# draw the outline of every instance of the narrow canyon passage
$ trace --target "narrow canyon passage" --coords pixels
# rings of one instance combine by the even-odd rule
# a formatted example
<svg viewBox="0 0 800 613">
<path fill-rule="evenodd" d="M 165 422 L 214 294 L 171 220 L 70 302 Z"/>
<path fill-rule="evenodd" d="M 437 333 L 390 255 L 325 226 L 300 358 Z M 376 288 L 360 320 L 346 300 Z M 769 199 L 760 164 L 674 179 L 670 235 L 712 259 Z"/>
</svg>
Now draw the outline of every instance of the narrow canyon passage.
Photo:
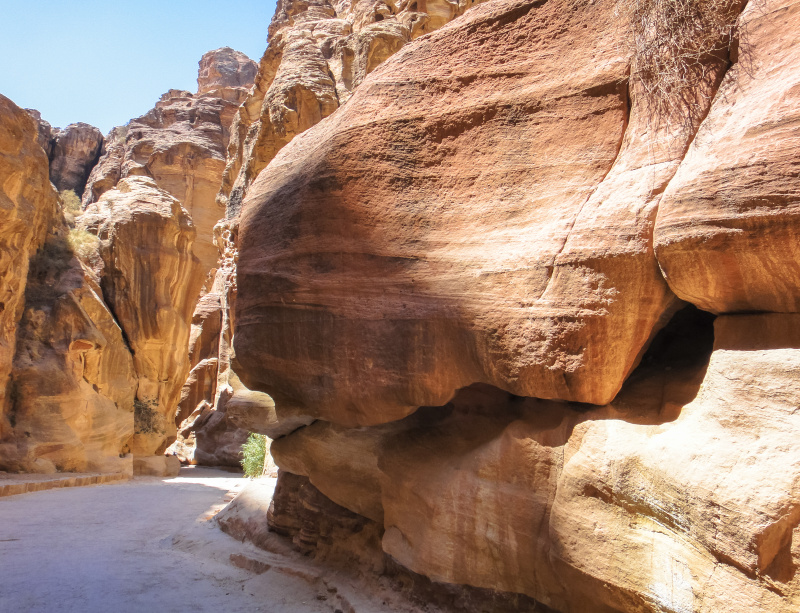
<svg viewBox="0 0 800 613">
<path fill-rule="evenodd" d="M 204 468 L 187 468 L 175 479 L 140 477 L 126 483 L 45 491 L 0 499 L 0 611 L 80 613 L 107 612 L 212 611 L 333 613 L 339 605 L 311 574 L 301 577 L 277 571 L 259 575 L 231 565 L 231 555 L 248 555 L 250 549 L 222 533 L 211 518 L 229 496 L 239 490 L 246 480 L 233 473 Z"/>
</svg>

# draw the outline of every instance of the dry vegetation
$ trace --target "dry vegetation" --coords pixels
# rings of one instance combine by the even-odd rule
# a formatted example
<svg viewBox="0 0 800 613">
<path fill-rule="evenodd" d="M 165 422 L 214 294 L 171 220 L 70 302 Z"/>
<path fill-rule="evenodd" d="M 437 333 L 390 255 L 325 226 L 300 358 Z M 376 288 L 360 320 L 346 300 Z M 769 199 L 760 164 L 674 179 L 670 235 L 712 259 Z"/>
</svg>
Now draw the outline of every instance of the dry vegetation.
<svg viewBox="0 0 800 613">
<path fill-rule="evenodd" d="M 630 32 L 629 39 L 632 45 L 633 63 L 631 78 L 634 86 L 643 91 L 650 108 L 651 119 L 660 122 L 668 118 L 683 124 L 686 129 L 694 131 L 707 107 L 707 98 L 711 93 L 723 66 L 729 61 L 732 47 L 742 38 L 738 18 L 744 4 L 739 0 L 631 0 L 623 3 L 629 13 Z"/>
</svg>

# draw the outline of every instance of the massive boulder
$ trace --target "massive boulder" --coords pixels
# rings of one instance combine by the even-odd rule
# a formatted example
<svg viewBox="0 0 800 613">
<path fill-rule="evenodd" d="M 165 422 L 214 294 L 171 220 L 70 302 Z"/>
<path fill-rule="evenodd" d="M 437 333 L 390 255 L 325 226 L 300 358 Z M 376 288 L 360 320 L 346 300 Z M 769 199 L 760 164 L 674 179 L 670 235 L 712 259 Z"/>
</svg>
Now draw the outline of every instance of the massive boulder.
<svg viewBox="0 0 800 613">
<path fill-rule="evenodd" d="M 130 449 L 137 456 L 159 455 L 175 440 L 174 411 L 178 404 L 182 385 L 189 371 L 187 350 L 191 316 L 202 282 L 198 270 L 201 265 L 192 250 L 196 232 L 190 216 L 179 201 L 163 190 L 150 177 L 130 177 L 120 181 L 117 186 L 88 207 L 80 220 L 81 227 L 99 237 L 102 262 L 99 272 L 105 300 L 122 328 L 132 353 L 137 378 L 135 419 L 136 429 Z"/>
<path fill-rule="evenodd" d="M 679 106 L 658 117 L 658 89 L 641 74 L 618 3 L 496 0 L 474 8 L 455 21 L 404 47 L 366 77 L 347 103 L 281 148 L 252 179 L 242 203 L 235 319 L 236 372 L 256 399 L 228 405 L 231 418 L 276 438 L 271 451 L 282 470 L 267 524 L 322 558 L 353 540 L 433 582 L 524 594 L 560 611 L 749 611 L 789 613 L 800 606 L 798 527 L 800 516 L 798 337 L 796 243 L 792 222 L 797 170 L 796 45 L 786 37 L 800 22 L 797 2 L 774 0 L 747 6 L 729 58 L 723 36 L 715 53 L 699 57 L 701 76 Z M 264 538 L 240 508 L 237 529 Z M 719 316 L 685 306 L 675 295 Z M 228 213 L 237 214 L 233 189 Z M 374 569 L 375 552 L 363 556 Z"/>
<path fill-rule="evenodd" d="M 97 201 L 104 193 L 126 177 L 141 176 L 151 177 L 159 187 L 178 199 L 191 216 L 198 233 L 195 251 L 202 264 L 202 276 L 215 267 L 218 253 L 213 241 L 213 227 L 226 212 L 215 201 L 225 164 L 225 157 L 230 135 L 230 126 L 237 108 L 246 95 L 251 84 L 249 80 L 255 71 L 255 64 L 242 54 L 231 50 L 223 49 L 207 53 L 201 60 L 197 94 L 179 90 L 171 90 L 163 95 L 154 108 L 141 117 L 131 120 L 126 126 L 117 128 L 109 135 L 105 153 L 91 175 L 83 198 L 84 206 Z M 235 66 L 240 71 L 230 74 Z"/>
<path fill-rule="evenodd" d="M 16 347 L 17 327 L 24 311 L 24 298 L 30 258 L 43 243 L 57 209 L 57 196 L 50 183 L 48 160 L 38 141 L 38 126 L 35 120 L 6 97 L 0 95 L 0 439 L 7 433 L 9 426 L 7 414 L 8 404 L 6 393 Z"/>
<path fill-rule="evenodd" d="M 481 381 L 520 395 L 603 404 L 611 401 L 675 303 L 652 253 L 652 232 L 658 201 L 686 146 L 669 123 L 656 132 L 640 117 L 648 105 L 636 89 L 626 87 L 631 58 L 620 54 L 626 35 L 611 2 L 597 2 L 569 12 L 561 3 L 496 2 L 475 7 L 456 22 L 405 48 L 372 73 L 341 110 L 287 144 L 251 187 L 241 219 L 235 347 L 244 384 L 274 396 L 279 413 L 303 414 L 347 425 L 366 425 L 399 419 L 422 405 L 442 405 L 460 388 Z M 643 136 L 673 139 L 654 156 L 641 140 Z M 567 80 L 559 69 L 565 62 L 574 67 Z M 710 63 L 709 73 L 721 72 L 719 63 Z"/>
</svg>

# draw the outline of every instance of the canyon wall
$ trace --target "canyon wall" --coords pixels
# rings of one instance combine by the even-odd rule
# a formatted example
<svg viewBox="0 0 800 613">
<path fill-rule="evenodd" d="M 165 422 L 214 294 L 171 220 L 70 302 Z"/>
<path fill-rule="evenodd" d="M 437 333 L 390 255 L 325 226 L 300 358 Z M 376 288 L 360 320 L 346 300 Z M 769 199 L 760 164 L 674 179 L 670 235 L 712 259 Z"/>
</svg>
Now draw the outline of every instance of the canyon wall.
<svg viewBox="0 0 800 613">
<path fill-rule="evenodd" d="M 310 80 L 291 129 L 276 129 L 272 104 L 291 47 L 266 53 L 253 92 L 236 119 L 221 198 L 240 225 L 234 341 L 236 374 L 251 392 L 274 399 L 229 404 L 229 415 L 274 438 L 271 451 L 282 472 L 270 512 L 222 526 L 259 540 L 265 528 L 290 536 L 299 549 L 339 563 L 345 549 L 371 570 L 390 574 L 399 567 L 436 585 L 524 595 L 559 611 L 795 611 L 800 603 L 797 541 L 800 473 L 795 412 L 799 403 L 797 323 L 797 226 L 800 83 L 795 32 L 800 26 L 800 2 L 775 0 L 746 4 L 737 24 L 697 57 L 680 105 L 663 105 L 622 6 L 609 0 L 492 0 L 401 48 L 348 92 L 346 104 L 333 104 L 337 73 Z M 300 14 L 312 33 L 327 5 Z M 322 65 L 306 40 L 302 60 Z M 330 68 L 337 56 L 325 46 L 320 52 Z M 713 5 L 734 16 L 742 4 Z M 290 12 L 282 3 L 272 26 Z"/>
<path fill-rule="evenodd" d="M 388 4 L 372 0 L 351 4 L 315 0 L 311 2 L 280 1 L 269 29 L 269 45 L 261 61 L 254 87 L 234 116 L 226 166 L 217 202 L 226 208 L 226 220 L 214 231 L 221 258 L 209 293 L 199 303 L 193 319 L 191 373 L 185 386 L 178 415 L 179 439 L 173 450 L 186 462 L 238 465 L 249 425 L 249 416 L 262 410 L 275 412 L 272 398 L 247 389 L 233 372 L 235 360 L 232 341 L 235 318 L 233 309 L 236 298 L 236 263 L 238 259 L 238 232 L 241 201 L 258 172 L 265 167 L 283 146 L 344 104 L 367 75 L 405 44 L 428 32 L 434 31 L 464 12 L 474 1 Z M 300 417 L 300 423 L 307 423 L 307 418 Z"/>
<path fill-rule="evenodd" d="M 188 346 L 192 313 L 208 273 L 216 267 L 218 254 L 213 235 L 215 224 L 223 215 L 214 201 L 222 176 L 232 117 L 255 75 L 256 64 L 229 47 L 207 53 L 200 62 L 197 93 L 169 91 L 150 113 L 112 131 L 107 140 L 88 124 L 74 124 L 63 130 L 53 128 L 35 111 L 22 111 L 5 99 L 0 114 L 4 127 L 2 171 L 7 216 L 3 233 L 5 261 L 2 353 L 0 360 L 3 418 L 0 428 L 0 469 L 25 472 L 85 471 L 165 474 L 177 471 L 178 459 L 163 454 L 176 437 L 175 414 L 190 367 Z M 84 198 L 83 211 L 70 191 Z"/>
</svg>

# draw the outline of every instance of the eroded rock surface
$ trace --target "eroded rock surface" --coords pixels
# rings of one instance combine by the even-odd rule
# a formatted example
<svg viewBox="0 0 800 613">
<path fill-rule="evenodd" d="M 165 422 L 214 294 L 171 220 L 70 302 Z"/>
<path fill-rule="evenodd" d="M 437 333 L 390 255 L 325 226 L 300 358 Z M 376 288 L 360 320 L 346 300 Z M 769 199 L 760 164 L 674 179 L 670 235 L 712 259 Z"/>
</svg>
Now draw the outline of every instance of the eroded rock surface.
<svg viewBox="0 0 800 613">
<path fill-rule="evenodd" d="M 201 60 L 197 94 L 179 90 L 171 90 L 163 95 L 154 108 L 141 117 L 131 120 L 126 126 L 115 129 L 109 136 L 105 154 L 91 175 L 83 201 L 85 205 L 95 202 L 121 179 L 134 176 L 147 176 L 153 178 L 158 186 L 178 199 L 191 216 L 198 233 L 195 250 L 203 266 L 203 276 L 216 266 L 218 251 L 213 242 L 213 228 L 226 212 L 215 201 L 225 164 L 225 157 L 230 135 L 230 126 L 237 108 L 247 94 L 256 65 L 240 53 L 225 48 L 207 53 Z"/>
<path fill-rule="evenodd" d="M 63 223 L 32 260 L 26 293 L 26 308 L 21 322 L 12 379 L 13 401 L 8 414 L 14 430 L 0 442 L 0 464 L 6 470 L 17 472 L 72 472 L 131 473 L 132 467 L 129 444 L 134 431 L 134 398 L 137 382 L 133 360 L 118 324 L 104 302 L 98 279 L 73 253 L 65 238 L 67 230 Z"/>
<path fill-rule="evenodd" d="M 546 4 L 496 3 L 474 7 L 462 18 L 399 52 L 371 74 L 342 109 L 286 146 L 259 177 L 247 196 L 241 223 L 236 348 L 244 384 L 273 395 L 279 412 L 297 410 L 344 425 L 371 424 L 399 419 L 422 405 L 443 405 L 457 389 L 475 382 L 487 382 L 516 394 L 604 404 L 613 398 L 675 300 L 659 272 L 651 247 L 658 181 L 667 181 L 676 168 L 681 149 L 654 160 L 636 139 L 647 127 L 629 116 L 626 80 L 630 61 L 619 53 L 625 39 L 612 3 L 596 2 L 573 12 L 555 1 Z M 568 81 L 551 61 L 576 67 Z M 587 44 L 575 45 L 574 31 Z"/>
<path fill-rule="evenodd" d="M 7 98 L 0 94 L 0 438 L 6 435 L 9 425 L 7 420 L 8 400 L 6 394 L 16 347 L 17 327 L 24 311 L 24 298 L 30 258 L 43 243 L 57 208 L 57 196 L 50 183 L 48 160 L 38 141 L 39 137 L 38 125 L 34 118 Z"/>
<path fill-rule="evenodd" d="M 219 197 L 231 217 L 238 216 L 244 196 L 254 180 L 281 148 L 298 135 L 332 113 L 347 100 L 368 74 L 411 40 L 439 28 L 475 4 L 475 0 L 435 0 L 388 2 L 381 0 L 362 0 L 358 2 L 280 0 L 269 28 L 269 46 L 261 61 L 253 90 L 239 110 L 233 124 L 227 164 Z"/>
<path fill-rule="evenodd" d="M 81 218 L 81 226 L 99 238 L 102 261 L 101 284 L 106 301 L 122 327 L 131 350 L 138 379 L 136 392 L 137 410 L 137 426 L 130 450 L 137 456 L 160 454 L 175 438 L 174 412 L 189 370 L 187 349 L 192 311 L 201 286 L 200 264 L 192 249 L 196 231 L 189 214 L 179 201 L 163 190 L 150 177 L 130 177 L 120 181 L 116 188 L 105 193 L 98 202 L 89 206 Z"/>
<path fill-rule="evenodd" d="M 750 2 L 745 16 L 748 26 L 740 62 L 729 71 L 699 134 L 666 193 L 659 212 L 655 240 L 658 259 L 671 288 L 684 299 L 712 312 L 768 311 L 797 312 L 800 307 L 800 183 L 797 178 L 800 171 L 798 123 L 800 119 L 800 48 L 790 33 L 800 27 L 800 2 L 786 1 Z"/>
</svg>

